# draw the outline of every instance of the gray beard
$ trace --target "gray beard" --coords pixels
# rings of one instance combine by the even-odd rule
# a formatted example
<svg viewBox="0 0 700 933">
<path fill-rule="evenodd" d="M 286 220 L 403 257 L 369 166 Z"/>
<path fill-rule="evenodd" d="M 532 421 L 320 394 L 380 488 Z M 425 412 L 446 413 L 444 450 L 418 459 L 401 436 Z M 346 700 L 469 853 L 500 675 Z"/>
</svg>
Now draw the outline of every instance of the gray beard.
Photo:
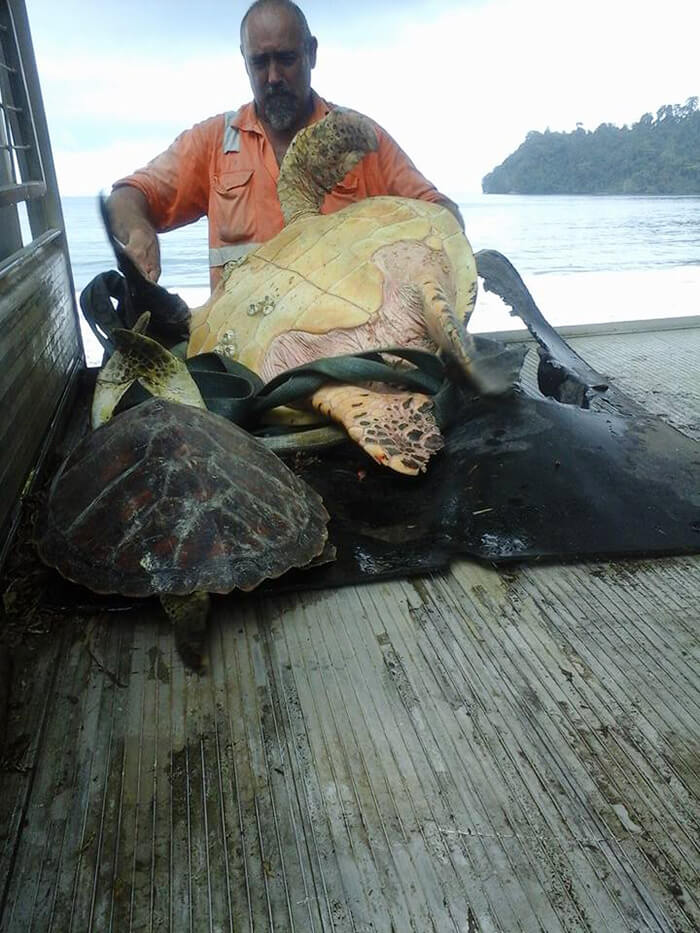
<svg viewBox="0 0 700 933">
<path fill-rule="evenodd" d="M 265 118 L 272 128 L 277 131 L 285 131 L 291 129 L 298 117 L 298 102 L 296 96 L 287 91 L 278 91 L 265 97 Z"/>
</svg>

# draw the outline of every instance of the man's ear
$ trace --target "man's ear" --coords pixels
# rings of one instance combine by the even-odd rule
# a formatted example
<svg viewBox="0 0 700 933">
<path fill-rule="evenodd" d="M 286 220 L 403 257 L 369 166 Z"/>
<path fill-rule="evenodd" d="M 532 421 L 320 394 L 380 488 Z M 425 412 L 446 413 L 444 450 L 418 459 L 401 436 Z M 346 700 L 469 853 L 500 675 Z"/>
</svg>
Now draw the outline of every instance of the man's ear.
<svg viewBox="0 0 700 933">
<path fill-rule="evenodd" d="M 316 66 L 316 62 L 318 43 L 316 37 L 311 37 L 308 44 L 308 52 L 310 67 L 312 69 Z"/>
</svg>

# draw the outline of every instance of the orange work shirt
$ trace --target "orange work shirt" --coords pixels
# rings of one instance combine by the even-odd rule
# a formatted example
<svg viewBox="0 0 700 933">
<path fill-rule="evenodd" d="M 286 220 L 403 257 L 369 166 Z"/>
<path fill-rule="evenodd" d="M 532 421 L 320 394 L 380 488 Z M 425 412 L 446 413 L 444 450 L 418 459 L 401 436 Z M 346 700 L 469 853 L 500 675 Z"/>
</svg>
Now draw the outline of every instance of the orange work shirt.
<svg viewBox="0 0 700 933">
<path fill-rule="evenodd" d="M 206 214 L 209 224 L 209 255 L 212 289 L 218 280 L 224 264 L 245 254 L 252 246 L 269 240 L 281 230 L 284 224 L 276 187 L 279 171 L 274 151 L 256 114 L 255 104 L 251 102 L 234 111 L 211 117 L 181 134 L 168 149 L 138 171 L 117 181 L 114 186 L 130 185 L 140 190 L 148 202 L 151 219 L 159 233 L 192 223 Z M 448 200 L 421 174 L 393 139 L 378 124 L 373 124 L 378 134 L 378 150 L 365 156 L 324 199 L 321 213 L 329 213 L 370 196 L 391 195 L 440 202 Z M 313 93 L 313 109 L 307 125 L 322 119 L 334 106 Z"/>
</svg>

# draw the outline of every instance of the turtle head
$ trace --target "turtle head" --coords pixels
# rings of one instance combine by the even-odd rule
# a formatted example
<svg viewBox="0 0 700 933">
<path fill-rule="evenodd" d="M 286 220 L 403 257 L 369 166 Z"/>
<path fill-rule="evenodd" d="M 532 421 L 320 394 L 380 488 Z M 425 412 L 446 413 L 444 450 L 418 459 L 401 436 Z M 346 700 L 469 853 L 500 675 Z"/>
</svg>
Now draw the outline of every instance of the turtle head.
<svg viewBox="0 0 700 933">
<path fill-rule="evenodd" d="M 201 395 L 184 362 L 176 357 L 160 344 L 143 333 L 148 324 L 149 316 L 147 312 L 139 318 L 132 330 L 116 329 L 111 333 L 116 350 L 98 374 L 92 405 L 91 422 L 93 428 L 97 428 L 111 418 L 120 400 L 134 383 L 138 382 L 152 395 L 201 408 L 206 408 Z"/>
</svg>

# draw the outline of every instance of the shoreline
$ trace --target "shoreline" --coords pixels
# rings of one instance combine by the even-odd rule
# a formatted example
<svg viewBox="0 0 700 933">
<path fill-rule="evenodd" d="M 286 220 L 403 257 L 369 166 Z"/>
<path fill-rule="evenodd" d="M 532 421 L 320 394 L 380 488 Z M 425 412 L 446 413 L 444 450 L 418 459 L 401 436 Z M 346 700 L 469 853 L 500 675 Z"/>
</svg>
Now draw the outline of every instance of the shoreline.
<svg viewBox="0 0 700 933">
<path fill-rule="evenodd" d="M 523 274 L 523 279 L 543 314 L 554 327 L 611 324 L 628 321 L 691 317 L 700 314 L 700 264 L 644 269 L 585 271 L 563 271 Z M 518 317 L 513 315 L 498 297 L 485 291 L 482 286 L 479 291 L 476 306 L 469 323 L 470 332 L 479 334 L 523 330 L 525 326 Z M 193 286 L 175 287 L 165 275 L 162 280 L 163 286 L 180 295 L 191 308 L 198 307 L 209 298 L 209 286 Z M 80 313 L 80 324 L 88 365 L 100 365 L 102 357 L 101 346 Z M 76 291 L 78 310 L 80 292 Z"/>
</svg>

